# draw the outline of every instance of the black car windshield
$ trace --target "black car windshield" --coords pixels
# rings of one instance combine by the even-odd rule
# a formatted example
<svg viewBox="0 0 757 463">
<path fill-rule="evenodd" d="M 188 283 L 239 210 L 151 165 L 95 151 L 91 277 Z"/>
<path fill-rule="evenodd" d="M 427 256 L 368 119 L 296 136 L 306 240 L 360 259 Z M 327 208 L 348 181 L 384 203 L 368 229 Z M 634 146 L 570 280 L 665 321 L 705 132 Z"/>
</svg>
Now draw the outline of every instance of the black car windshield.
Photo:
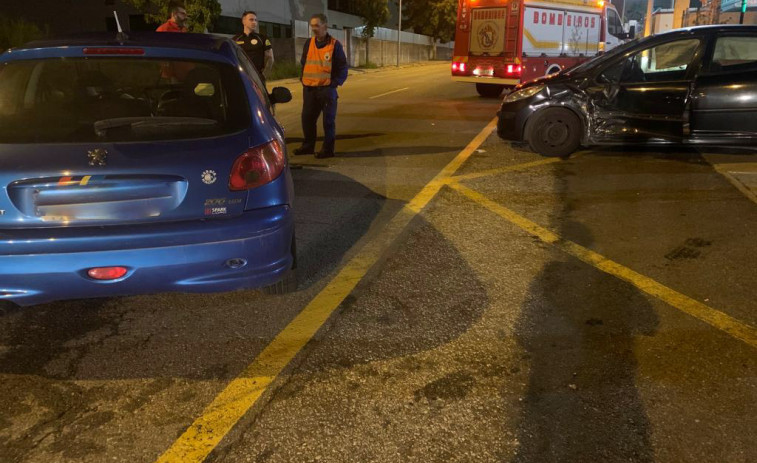
<svg viewBox="0 0 757 463">
<path fill-rule="evenodd" d="M 654 36 L 649 36 L 630 41 L 614 48 L 603 54 L 576 66 L 565 70 L 565 74 L 571 74 L 588 71 L 597 67 L 617 56 L 619 56 L 638 45 L 647 41 Z"/>
<path fill-rule="evenodd" d="M 67 58 L 14 61 L 0 65 L 0 143 L 120 142 L 196 138 L 221 135 L 238 131 L 249 125 L 250 117 L 242 82 L 237 71 L 231 66 L 209 62 L 101 57 L 97 58 Z"/>
</svg>

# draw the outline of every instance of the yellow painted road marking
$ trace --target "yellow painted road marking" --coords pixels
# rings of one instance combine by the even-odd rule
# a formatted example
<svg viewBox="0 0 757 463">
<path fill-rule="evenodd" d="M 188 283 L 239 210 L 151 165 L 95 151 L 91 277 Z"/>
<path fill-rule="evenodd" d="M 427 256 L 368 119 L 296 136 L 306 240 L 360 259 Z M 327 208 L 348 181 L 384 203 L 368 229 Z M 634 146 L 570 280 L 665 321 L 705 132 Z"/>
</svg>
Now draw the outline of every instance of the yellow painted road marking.
<svg viewBox="0 0 757 463">
<path fill-rule="evenodd" d="M 558 235 L 509 209 L 491 200 L 480 193 L 458 183 L 452 183 L 450 186 L 475 202 L 527 232 L 598 269 L 628 282 L 642 291 L 661 300 L 683 312 L 729 334 L 753 347 L 757 347 L 757 329 L 672 289 L 648 277 L 638 273 L 576 243 L 563 239 Z"/>
<path fill-rule="evenodd" d="M 156 462 L 160 463 L 183 463 L 202 462 L 236 423 L 259 399 L 273 381 L 316 333 L 335 310 L 411 221 L 433 198 L 445 183 L 497 127 L 495 118 L 408 203 L 391 219 L 381 234 L 364 246 L 338 273 L 327 285 L 273 340 L 243 372 L 228 384 L 203 412 Z"/>
<path fill-rule="evenodd" d="M 531 162 L 513 165 L 500 168 L 496 168 L 473 173 L 453 176 L 448 179 L 447 183 L 459 182 L 489 176 L 520 170 L 546 165 L 561 161 L 561 158 L 549 158 Z"/>
</svg>

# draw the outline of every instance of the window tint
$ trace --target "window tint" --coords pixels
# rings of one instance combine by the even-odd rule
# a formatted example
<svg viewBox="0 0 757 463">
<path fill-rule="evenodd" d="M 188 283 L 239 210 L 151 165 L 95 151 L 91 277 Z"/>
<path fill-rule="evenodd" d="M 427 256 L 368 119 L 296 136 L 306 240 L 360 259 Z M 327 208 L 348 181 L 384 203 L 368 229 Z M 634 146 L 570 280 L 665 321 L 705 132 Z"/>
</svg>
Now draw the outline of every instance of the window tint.
<svg viewBox="0 0 757 463">
<path fill-rule="evenodd" d="M 757 66 L 757 36 L 733 36 L 731 37 L 721 37 L 717 39 L 713 56 L 711 70 L 718 71 L 740 70 Z"/>
<path fill-rule="evenodd" d="M 661 44 L 648 48 L 622 60 L 607 69 L 601 74 L 604 81 L 627 83 L 635 83 L 673 81 L 683 79 L 689 66 L 693 60 L 700 43 L 699 39 L 688 39 Z"/>
<path fill-rule="evenodd" d="M 117 58 L 98 58 L 27 60 L 0 64 L 0 143 L 129 141 L 162 140 L 215 136 L 240 130 L 249 126 L 249 110 L 245 102 L 241 80 L 231 66 L 204 62 Z"/>
</svg>

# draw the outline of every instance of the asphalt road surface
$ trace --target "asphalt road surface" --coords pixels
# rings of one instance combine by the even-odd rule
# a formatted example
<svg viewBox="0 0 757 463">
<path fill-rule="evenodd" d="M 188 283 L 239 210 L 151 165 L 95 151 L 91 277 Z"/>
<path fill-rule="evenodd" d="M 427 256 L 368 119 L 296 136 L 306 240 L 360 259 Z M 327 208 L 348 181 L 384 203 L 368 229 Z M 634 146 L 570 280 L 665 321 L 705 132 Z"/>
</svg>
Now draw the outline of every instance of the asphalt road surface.
<svg viewBox="0 0 757 463">
<path fill-rule="evenodd" d="M 470 85 L 450 83 L 447 63 L 353 73 L 339 93 L 337 158 L 294 157 L 300 290 L 287 296 L 266 296 L 256 291 L 201 295 L 170 294 L 62 302 L 0 312 L 0 462 L 535 462 L 757 462 L 757 253 L 756 154 L 678 150 L 592 149 L 565 160 L 547 159 L 498 139 L 491 129 L 498 102 L 479 98 Z M 291 150 L 300 143 L 301 90 L 291 81 L 294 102 L 277 107 Z"/>
</svg>

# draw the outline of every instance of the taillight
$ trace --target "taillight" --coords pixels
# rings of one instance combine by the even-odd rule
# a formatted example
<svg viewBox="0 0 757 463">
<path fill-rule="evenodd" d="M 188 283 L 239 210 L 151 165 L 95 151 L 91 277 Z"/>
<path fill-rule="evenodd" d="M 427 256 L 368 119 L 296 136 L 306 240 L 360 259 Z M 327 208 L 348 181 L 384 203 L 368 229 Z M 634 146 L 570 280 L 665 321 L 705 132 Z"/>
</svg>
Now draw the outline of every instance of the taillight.
<svg viewBox="0 0 757 463">
<path fill-rule="evenodd" d="M 283 148 L 278 141 L 274 140 L 266 144 L 249 149 L 236 159 L 233 165 L 229 182 L 229 188 L 233 191 L 248 190 L 269 183 L 279 177 L 285 167 L 286 161 Z"/>
<path fill-rule="evenodd" d="M 83 48 L 83 53 L 86 55 L 144 55 L 144 49 L 140 48 L 109 47 L 105 47 L 91 48 Z"/>
<path fill-rule="evenodd" d="M 98 280 L 113 280 L 121 278 L 127 274 L 128 269 L 124 267 L 117 266 L 115 267 L 105 267 L 93 268 L 89 269 L 87 273 L 90 278 Z"/>
<path fill-rule="evenodd" d="M 466 64 L 462 62 L 453 62 L 452 65 L 452 72 L 456 72 L 463 73 L 466 71 Z"/>
<path fill-rule="evenodd" d="M 518 77 L 521 75 L 522 67 L 521 65 L 508 64 L 506 67 L 506 74 L 509 76 L 513 76 Z"/>
<path fill-rule="evenodd" d="M 458 67 L 459 67 L 458 63 L 454 62 L 453 61 L 451 68 L 452 66 L 452 71 L 454 72 L 458 71 Z"/>
<path fill-rule="evenodd" d="M 459 71 L 462 72 L 466 72 L 466 64 L 464 63 L 459 63 Z"/>
</svg>

